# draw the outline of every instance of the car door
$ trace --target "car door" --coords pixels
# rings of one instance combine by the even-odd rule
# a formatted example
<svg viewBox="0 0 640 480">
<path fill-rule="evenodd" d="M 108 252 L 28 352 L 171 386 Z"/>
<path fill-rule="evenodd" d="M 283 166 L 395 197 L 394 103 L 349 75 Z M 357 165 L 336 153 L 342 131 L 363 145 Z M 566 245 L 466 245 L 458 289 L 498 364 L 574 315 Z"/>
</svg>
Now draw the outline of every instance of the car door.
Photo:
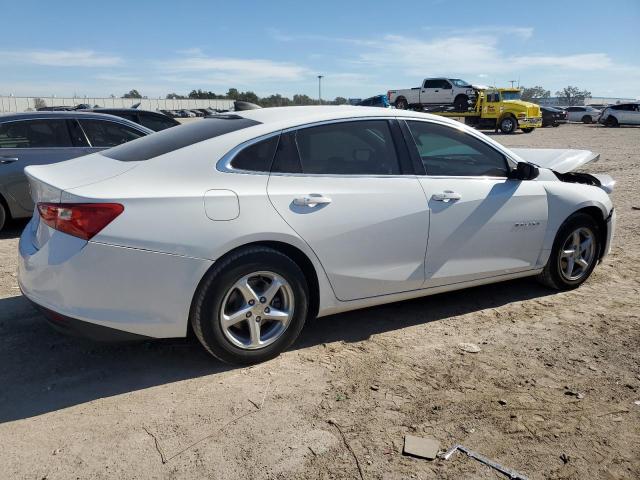
<svg viewBox="0 0 640 480">
<path fill-rule="evenodd" d="M 438 89 L 437 94 L 438 103 L 445 104 L 451 104 L 454 102 L 453 89 L 453 85 L 446 79 L 440 79 L 439 82 L 440 84 Z"/>
<path fill-rule="evenodd" d="M 494 147 L 483 140 L 461 129 L 433 122 L 407 120 L 407 137 L 425 171 L 419 178 L 426 195 L 430 212 L 430 226 L 425 267 L 425 286 L 430 287 L 504 275 L 534 269 L 542 248 L 547 222 L 547 196 L 541 182 L 508 179 L 510 169 L 505 156 Z"/>
<path fill-rule="evenodd" d="M 34 118 L 5 122 L 0 124 L 0 183 L 4 192 L 14 201 L 14 205 L 23 210 L 17 214 L 27 214 L 33 210 L 33 204 L 31 198 L 27 179 L 24 173 L 24 167 L 31 165 L 39 165 L 55 163 L 77 157 L 87 153 L 86 139 L 79 135 L 77 130 L 66 118 Z"/>
<path fill-rule="evenodd" d="M 426 200 L 420 184 L 412 170 L 397 122 L 385 119 L 334 122 L 306 127 L 282 133 L 268 184 L 268 196 L 278 213 L 313 250 L 322 264 L 338 299 L 349 300 L 390 294 L 420 288 L 424 281 L 424 261 L 429 221 Z"/>
<path fill-rule="evenodd" d="M 626 112 L 628 116 L 628 120 L 627 120 L 629 124 L 638 125 L 640 125 L 640 104 L 634 104 L 630 105 L 631 109 L 630 110 Z"/>
<path fill-rule="evenodd" d="M 423 87 L 420 94 L 420 103 L 425 104 L 436 104 L 440 103 L 440 79 L 428 79 L 424 81 Z"/>
</svg>

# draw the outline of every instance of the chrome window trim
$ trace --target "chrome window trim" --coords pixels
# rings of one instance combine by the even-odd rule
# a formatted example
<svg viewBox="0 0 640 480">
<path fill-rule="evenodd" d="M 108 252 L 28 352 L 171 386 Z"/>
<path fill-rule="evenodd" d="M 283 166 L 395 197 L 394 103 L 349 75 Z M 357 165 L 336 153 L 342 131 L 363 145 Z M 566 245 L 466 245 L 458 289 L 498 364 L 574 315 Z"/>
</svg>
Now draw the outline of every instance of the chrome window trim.
<svg viewBox="0 0 640 480">
<path fill-rule="evenodd" d="M 498 177 L 490 176 L 446 176 L 422 175 L 413 173 L 401 175 L 371 175 L 349 174 L 318 174 L 254 171 L 232 168 L 231 163 L 236 155 L 242 150 L 256 143 L 274 136 L 312 127 L 347 122 L 373 120 L 419 121 L 436 124 L 455 129 L 472 136 L 494 150 L 503 155 L 510 167 L 515 168 L 518 161 L 511 156 L 510 152 L 485 140 L 480 133 L 467 128 L 461 123 L 459 127 L 451 124 L 446 120 L 419 117 L 401 116 L 367 116 L 365 117 L 347 117 L 339 119 L 324 120 L 306 123 L 265 134 L 245 141 L 230 150 L 216 162 L 216 169 L 221 172 L 239 174 L 309 177 L 342 178 L 409 178 L 460 179 L 493 180 L 508 180 L 510 177 L 502 176 Z"/>
<path fill-rule="evenodd" d="M 466 129 L 464 124 L 460 124 L 460 127 L 444 122 L 433 119 L 428 119 L 412 117 L 401 117 L 397 120 L 405 120 L 405 125 L 407 120 L 436 124 L 461 131 L 480 141 L 490 148 L 498 152 L 505 157 L 508 167 L 516 168 L 518 162 L 519 161 L 512 157 L 512 153 L 505 149 L 500 145 L 497 146 L 489 142 L 488 143 L 478 131 Z M 447 176 L 451 178 L 510 178 L 508 177 L 489 177 L 467 176 Z M 419 175 L 421 177 L 427 176 L 437 178 L 445 178 L 445 176 Z M 406 125 L 410 132 L 411 131 L 408 125 Z"/>
</svg>

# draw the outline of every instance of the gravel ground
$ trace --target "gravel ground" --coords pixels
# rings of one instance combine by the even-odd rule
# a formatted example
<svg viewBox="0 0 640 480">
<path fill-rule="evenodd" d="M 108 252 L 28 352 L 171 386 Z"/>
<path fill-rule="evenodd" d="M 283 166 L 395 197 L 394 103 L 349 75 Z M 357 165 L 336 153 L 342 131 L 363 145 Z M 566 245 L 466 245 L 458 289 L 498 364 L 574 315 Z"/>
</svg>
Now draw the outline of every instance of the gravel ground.
<svg viewBox="0 0 640 480">
<path fill-rule="evenodd" d="M 618 180 L 614 196 L 619 222 L 613 253 L 580 289 L 565 293 L 550 292 L 530 280 L 514 281 L 343 314 L 313 321 L 292 349 L 271 362 L 248 368 L 230 368 L 211 359 L 193 341 L 177 340 L 108 346 L 59 335 L 48 328 L 20 294 L 15 279 L 17 237 L 25 222 L 14 224 L 0 236 L 0 459 L 4 478 L 53 479 L 242 478 L 491 479 L 504 477 L 460 453 L 448 461 L 429 461 L 401 456 L 404 434 L 437 438 L 444 449 L 458 442 L 534 479 L 640 479 L 640 404 L 640 337 L 639 333 L 640 217 L 638 192 L 640 128 L 608 129 L 591 125 L 565 125 L 528 134 L 494 135 L 495 139 L 510 146 L 587 148 L 602 154 L 600 162 L 588 166 L 588 171 L 609 173 Z M 465 353 L 458 344 L 469 341 L 481 347 L 478 353 Z"/>
</svg>

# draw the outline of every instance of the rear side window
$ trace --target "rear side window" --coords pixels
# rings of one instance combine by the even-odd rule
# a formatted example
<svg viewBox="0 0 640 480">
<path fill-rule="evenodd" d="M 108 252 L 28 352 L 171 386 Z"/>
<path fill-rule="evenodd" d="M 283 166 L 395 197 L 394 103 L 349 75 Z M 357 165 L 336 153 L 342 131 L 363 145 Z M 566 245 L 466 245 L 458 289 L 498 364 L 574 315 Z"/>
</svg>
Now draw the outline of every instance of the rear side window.
<svg viewBox="0 0 640 480">
<path fill-rule="evenodd" d="M 158 115 L 143 113 L 139 113 L 140 121 L 139 123 L 148 128 L 155 131 L 160 131 L 180 124 L 174 120 L 163 115 Z"/>
<path fill-rule="evenodd" d="M 126 144 L 110 149 L 102 154 L 111 158 L 122 161 L 138 161 L 150 159 L 208 139 L 260 124 L 260 122 L 234 115 L 221 115 L 214 117 L 209 117 L 183 125 L 168 129 Z"/>
<path fill-rule="evenodd" d="M 62 119 L 36 119 L 11 122 L 0 124 L 0 148 L 57 148 L 72 147 L 72 142 L 67 127 L 66 120 Z"/>
<path fill-rule="evenodd" d="M 440 84 L 440 81 L 436 79 L 437 80 L 426 80 L 424 83 L 424 87 L 422 88 L 439 88 Z"/>
<path fill-rule="evenodd" d="M 119 123 L 101 120 L 89 120 L 81 119 L 79 121 L 89 141 L 93 147 L 113 147 L 139 138 L 145 134 L 141 132 L 130 127 Z"/>
<path fill-rule="evenodd" d="M 453 128 L 431 123 L 414 121 L 407 121 L 410 130 L 420 157 L 425 168 L 427 175 L 440 176 L 493 176 L 506 177 L 508 173 L 506 159 L 501 153 L 483 142 L 464 132 Z"/>
<path fill-rule="evenodd" d="M 296 140 L 301 162 L 303 173 L 308 174 L 382 175 L 400 175 L 400 167 L 388 122 L 384 120 L 369 120 L 365 121 L 342 122 L 297 130 Z"/>
<path fill-rule="evenodd" d="M 272 137 L 255 143 L 245 148 L 236 155 L 231 162 L 231 167 L 235 169 L 242 170 L 260 172 L 269 172 L 271 165 L 278 143 L 278 135 Z"/>
</svg>

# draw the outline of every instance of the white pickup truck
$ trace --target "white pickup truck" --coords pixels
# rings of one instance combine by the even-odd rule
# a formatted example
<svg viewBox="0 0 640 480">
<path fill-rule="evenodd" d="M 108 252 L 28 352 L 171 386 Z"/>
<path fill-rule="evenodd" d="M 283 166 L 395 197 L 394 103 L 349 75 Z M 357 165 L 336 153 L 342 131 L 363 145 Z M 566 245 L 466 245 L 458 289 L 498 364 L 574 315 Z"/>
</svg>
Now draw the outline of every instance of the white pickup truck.
<svg viewBox="0 0 640 480">
<path fill-rule="evenodd" d="M 475 99 L 476 92 L 472 85 L 465 81 L 460 79 L 448 78 L 427 78 L 422 82 L 422 86 L 409 89 L 391 90 L 387 91 L 388 101 L 398 109 L 404 109 L 420 107 L 430 105 L 454 105 L 457 111 L 464 111 L 468 110 L 469 102 Z"/>
</svg>

